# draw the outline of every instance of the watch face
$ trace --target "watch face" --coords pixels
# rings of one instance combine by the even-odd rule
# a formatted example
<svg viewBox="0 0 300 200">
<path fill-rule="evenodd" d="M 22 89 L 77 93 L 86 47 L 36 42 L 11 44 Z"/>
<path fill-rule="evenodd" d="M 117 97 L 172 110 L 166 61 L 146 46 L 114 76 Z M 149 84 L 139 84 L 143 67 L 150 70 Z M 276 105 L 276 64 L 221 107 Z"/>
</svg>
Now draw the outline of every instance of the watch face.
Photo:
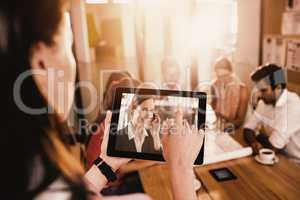
<svg viewBox="0 0 300 200">
<path fill-rule="evenodd" d="M 237 177 L 227 168 L 221 168 L 217 169 L 209 170 L 210 174 L 219 182 L 224 181 L 237 179 Z"/>
</svg>

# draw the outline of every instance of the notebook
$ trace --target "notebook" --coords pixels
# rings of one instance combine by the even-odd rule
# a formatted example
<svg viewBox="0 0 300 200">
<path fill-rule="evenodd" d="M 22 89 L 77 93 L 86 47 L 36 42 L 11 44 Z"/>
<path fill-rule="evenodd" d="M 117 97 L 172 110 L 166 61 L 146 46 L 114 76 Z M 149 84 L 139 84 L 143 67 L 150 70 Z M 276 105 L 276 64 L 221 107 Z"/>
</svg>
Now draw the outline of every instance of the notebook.
<svg viewBox="0 0 300 200">
<path fill-rule="evenodd" d="M 245 157 L 251 155 L 252 155 L 252 148 L 250 147 L 244 147 L 240 144 L 227 133 L 216 133 L 208 132 L 210 133 L 206 133 L 205 141 L 204 154 L 204 164 L 209 164 L 230 160 Z"/>
</svg>

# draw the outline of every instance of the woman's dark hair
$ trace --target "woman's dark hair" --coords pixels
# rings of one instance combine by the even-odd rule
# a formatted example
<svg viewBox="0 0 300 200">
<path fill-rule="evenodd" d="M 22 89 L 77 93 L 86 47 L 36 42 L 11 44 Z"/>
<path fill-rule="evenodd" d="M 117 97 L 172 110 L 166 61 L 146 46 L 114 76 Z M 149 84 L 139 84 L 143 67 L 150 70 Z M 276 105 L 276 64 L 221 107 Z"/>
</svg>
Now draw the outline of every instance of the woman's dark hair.
<svg viewBox="0 0 300 200">
<path fill-rule="evenodd" d="M 106 85 L 103 96 L 103 99 L 105 99 L 107 95 L 111 95 L 108 92 L 109 88 L 113 82 L 115 82 L 119 81 L 124 78 L 127 78 L 132 79 L 132 77 L 130 73 L 126 71 L 118 71 L 120 72 L 115 72 L 111 73 L 106 83 Z"/>
<path fill-rule="evenodd" d="M 114 81 L 116 82 L 110 84 L 110 85 L 107 89 L 106 94 L 104 97 L 102 107 L 98 115 L 98 117 L 96 121 L 97 123 L 101 123 L 105 118 L 106 113 L 108 110 L 112 110 L 114 97 L 116 89 L 120 87 L 124 87 L 133 88 L 137 87 L 140 85 L 140 81 L 133 79 L 132 79 L 128 77 L 124 77 L 118 81 Z"/>
<path fill-rule="evenodd" d="M 129 72 L 125 71 L 118 71 L 120 72 L 115 72 L 111 73 L 107 81 L 106 88 L 107 90 L 109 87 L 112 83 L 112 82 L 117 81 L 119 81 L 124 78 L 132 78 L 131 74 Z"/>
<path fill-rule="evenodd" d="M 31 48 L 38 42 L 42 42 L 49 46 L 54 45 L 53 38 L 58 31 L 63 17 L 63 12 L 64 8 L 68 4 L 63 0 L 28 0 L 24 1 L 10 0 L 1 0 L 0 5 L 0 59 L 1 67 L 4 71 L 1 84 L 4 92 L 1 105 L 5 107 L 2 111 L 2 115 L 5 119 L 1 123 L 0 155 L 2 162 L 0 169 L 1 185 L 1 199 L 32 199 L 47 188 L 51 183 L 59 177 L 62 177 L 66 183 L 66 189 L 72 193 L 72 199 L 85 199 L 87 193 L 81 177 L 83 173 L 80 164 L 71 154 L 63 132 L 60 125 L 57 121 L 55 114 L 48 114 L 48 112 L 41 114 L 32 114 L 24 112 L 18 107 L 18 102 L 15 101 L 13 91 L 18 77 L 25 72 L 31 72 L 30 60 Z M 35 82 L 31 75 L 21 84 L 21 91 L 20 95 L 23 103 L 27 106 L 33 108 L 47 108 L 47 103 L 40 93 Z M 35 175 L 40 179 L 36 185 L 32 184 L 32 176 Z M 40 165 L 43 170 L 41 175 L 36 174 Z M 41 164 L 37 166 L 34 164 L 38 160 Z"/>
</svg>

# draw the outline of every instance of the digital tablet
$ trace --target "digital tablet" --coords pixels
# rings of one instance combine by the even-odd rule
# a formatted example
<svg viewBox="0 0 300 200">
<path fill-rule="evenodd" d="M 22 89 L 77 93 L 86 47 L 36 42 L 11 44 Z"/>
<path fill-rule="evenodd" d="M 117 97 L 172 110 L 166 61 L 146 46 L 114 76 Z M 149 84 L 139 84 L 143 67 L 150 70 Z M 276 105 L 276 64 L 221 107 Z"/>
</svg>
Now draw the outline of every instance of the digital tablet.
<svg viewBox="0 0 300 200">
<path fill-rule="evenodd" d="M 206 98 L 207 100 L 206 93 L 198 92 L 166 90 L 147 89 L 135 88 L 118 88 L 115 90 L 112 114 L 112 118 L 110 126 L 109 139 L 107 151 L 107 155 L 115 157 L 122 157 L 148 160 L 163 161 L 161 140 L 162 136 L 162 126 L 166 123 L 170 124 L 175 120 L 176 112 L 180 109 L 183 115 L 183 119 L 191 125 L 193 125 L 199 129 L 205 129 Z M 199 148 L 199 154 L 195 162 L 198 165 L 203 163 L 204 146 L 203 144 L 200 150 Z"/>
</svg>

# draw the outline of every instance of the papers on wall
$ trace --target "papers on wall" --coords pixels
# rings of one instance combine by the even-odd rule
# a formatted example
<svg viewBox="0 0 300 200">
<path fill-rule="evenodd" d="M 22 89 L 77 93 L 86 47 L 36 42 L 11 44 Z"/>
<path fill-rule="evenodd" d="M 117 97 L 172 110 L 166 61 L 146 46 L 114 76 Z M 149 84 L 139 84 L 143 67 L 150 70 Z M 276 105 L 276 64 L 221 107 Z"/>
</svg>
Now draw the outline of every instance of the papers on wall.
<svg viewBox="0 0 300 200">
<path fill-rule="evenodd" d="M 289 40 L 287 46 L 287 63 L 286 67 L 290 70 L 300 72 L 300 40 Z"/>
<path fill-rule="evenodd" d="M 286 62 L 286 48 L 287 44 L 286 43 L 286 39 L 280 36 L 267 36 L 264 38 L 263 45 L 263 62 L 264 64 L 269 63 L 277 64 L 278 65 L 284 67 Z"/>
<path fill-rule="evenodd" d="M 299 35 L 300 33 L 300 11 L 287 11 L 289 12 L 284 12 L 282 16 L 282 30 L 281 30 L 283 35 Z"/>
<path fill-rule="evenodd" d="M 274 59 L 273 60 L 274 45 L 274 41 L 272 37 L 265 37 L 263 43 L 263 63 L 272 63 Z"/>
</svg>

